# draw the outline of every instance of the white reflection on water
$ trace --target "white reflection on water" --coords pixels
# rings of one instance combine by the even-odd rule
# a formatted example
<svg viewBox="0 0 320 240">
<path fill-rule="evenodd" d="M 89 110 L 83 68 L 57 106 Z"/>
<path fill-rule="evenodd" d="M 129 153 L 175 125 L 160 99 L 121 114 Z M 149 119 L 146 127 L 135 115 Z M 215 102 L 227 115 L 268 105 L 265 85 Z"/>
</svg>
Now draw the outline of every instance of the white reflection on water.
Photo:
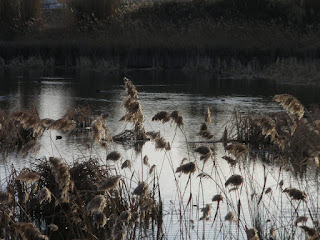
<svg viewBox="0 0 320 240">
<path fill-rule="evenodd" d="M 214 133 L 216 139 L 220 138 L 225 124 L 230 118 L 235 109 L 241 112 L 251 112 L 256 113 L 270 111 L 277 111 L 281 109 L 274 103 L 270 103 L 270 97 L 226 95 L 209 96 L 198 93 L 190 93 L 170 91 L 171 85 L 158 85 L 152 87 L 152 91 L 139 89 L 150 85 L 138 85 L 139 98 L 145 115 L 145 125 L 146 131 L 160 131 L 164 138 L 172 143 L 172 150 L 168 153 L 161 151 L 156 151 L 152 142 L 147 142 L 140 153 L 115 143 L 111 144 L 109 151 L 118 150 L 122 155 L 123 160 L 131 159 L 135 172 L 134 181 L 144 180 L 149 182 L 153 179 L 148 173 L 149 169 L 141 164 L 144 155 L 148 155 L 150 165 L 156 164 L 156 172 L 159 177 L 162 198 L 164 202 L 164 229 L 170 239 L 177 238 L 181 235 L 179 224 L 179 199 L 176 183 L 182 194 L 183 207 L 187 204 L 191 192 L 192 196 L 191 207 L 183 210 L 186 220 L 194 220 L 194 229 L 190 231 L 190 238 L 224 239 L 226 238 L 245 239 L 244 226 L 253 226 L 256 217 L 265 221 L 269 218 L 275 219 L 279 218 L 279 222 L 266 223 L 277 226 L 280 230 L 286 226 L 276 225 L 285 222 L 289 224 L 293 221 L 291 212 L 285 213 L 289 199 L 281 192 L 277 183 L 283 178 L 286 187 L 298 185 L 297 179 L 288 172 L 279 171 L 279 167 L 263 165 L 259 159 L 243 159 L 244 163 L 232 169 L 222 157 L 225 153 L 221 144 L 215 144 L 216 154 L 214 161 L 210 160 L 204 165 L 199 160 L 199 155 L 194 154 L 193 148 L 200 144 L 190 145 L 185 142 L 201 140 L 197 134 L 204 119 L 205 110 L 209 107 L 212 113 L 212 124 L 209 129 Z M 75 90 L 77 83 L 63 79 L 44 78 L 42 82 L 33 82 L 31 87 L 24 88 L 22 83 L 17 86 L 15 94 L 8 95 L 9 108 L 13 108 L 31 106 L 31 102 L 35 101 L 40 117 L 57 119 L 62 117 L 69 108 L 73 108 L 80 104 L 86 104 L 92 108 L 92 112 L 95 117 L 103 112 L 109 112 L 108 124 L 111 134 L 116 135 L 132 125 L 118 121 L 125 112 L 121 107 L 121 102 L 125 95 L 124 91 L 117 85 L 113 85 L 107 90 L 96 92 L 88 86 L 87 95 L 78 94 Z M 41 140 L 41 149 L 36 157 L 45 157 L 54 156 L 63 158 L 68 162 L 95 157 L 105 161 L 107 152 L 96 146 L 91 149 L 87 148 L 85 137 L 80 135 L 68 137 L 56 131 L 46 131 Z M 216 209 L 216 203 L 212 203 L 213 209 L 210 221 L 204 223 L 198 220 L 201 216 L 200 208 L 211 202 L 213 196 L 224 191 L 223 187 L 225 180 L 235 172 L 247 177 L 245 181 L 252 181 L 252 188 L 263 187 L 266 172 L 267 176 L 267 186 L 273 189 L 272 197 L 265 196 L 259 208 L 264 209 L 268 208 L 272 212 L 258 211 L 260 216 L 254 216 L 250 210 L 256 208 L 250 198 L 253 189 L 240 189 L 242 191 L 225 192 L 232 204 L 222 203 L 214 227 L 210 228 Z M 199 170 L 191 177 L 191 184 L 186 186 L 189 177 L 173 173 L 184 157 L 199 163 L 199 169 L 212 176 L 213 180 L 206 178 L 201 179 L 197 177 Z M 150 121 L 157 112 L 163 110 L 168 111 L 179 110 L 184 118 L 185 124 L 184 133 L 169 123 L 164 124 Z M 34 156 L 30 156 L 24 159 L 13 153 L 6 160 L 6 164 L 0 165 L 1 171 L 1 180 L 8 174 L 8 163 L 14 164 L 17 170 L 29 165 Z M 230 210 L 237 212 L 229 206 L 236 206 L 239 199 L 241 200 L 241 210 L 240 233 L 236 223 L 230 224 L 224 221 L 224 217 Z M 121 163 L 115 165 L 118 172 L 129 178 L 132 173 L 128 170 L 120 170 Z M 56 135 L 63 135 L 62 140 L 55 140 Z M 157 92 L 157 87 L 162 87 L 162 91 Z M 163 91 L 163 87 L 169 88 L 167 92 Z M 262 194 L 257 191 L 255 198 Z M 290 218 L 281 221 L 286 215 Z M 296 186 L 302 189 L 306 186 Z"/>
</svg>

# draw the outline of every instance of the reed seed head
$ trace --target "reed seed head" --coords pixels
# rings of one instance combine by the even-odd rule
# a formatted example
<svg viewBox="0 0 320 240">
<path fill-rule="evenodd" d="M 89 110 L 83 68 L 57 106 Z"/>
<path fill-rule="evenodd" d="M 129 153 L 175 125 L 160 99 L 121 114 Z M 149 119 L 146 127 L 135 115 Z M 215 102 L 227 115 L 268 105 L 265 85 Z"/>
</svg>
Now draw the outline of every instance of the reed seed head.
<svg viewBox="0 0 320 240">
<path fill-rule="evenodd" d="M 232 158 L 233 157 L 226 156 L 221 157 L 226 160 L 231 166 L 235 166 L 238 162 L 237 160 Z"/>
<path fill-rule="evenodd" d="M 93 222 L 97 227 L 98 228 L 102 228 L 106 225 L 107 221 L 107 218 L 105 214 L 101 211 L 95 211 L 93 214 Z"/>
<path fill-rule="evenodd" d="M 101 180 L 98 184 L 98 190 L 101 191 L 105 191 L 110 190 L 115 188 L 119 185 L 121 177 L 122 176 L 114 176 Z"/>
<path fill-rule="evenodd" d="M 152 121 L 162 121 L 162 123 L 165 123 L 170 121 L 170 116 L 168 112 L 164 111 L 162 111 L 158 112 L 155 116 L 152 117 Z"/>
<path fill-rule="evenodd" d="M 50 231 L 54 231 L 53 232 L 58 230 L 59 229 L 58 226 L 52 223 L 48 225 L 48 229 L 50 229 Z"/>
<path fill-rule="evenodd" d="M 121 169 L 127 168 L 131 168 L 131 161 L 130 160 L 127 160 L 121 165 Z"/>
<path fill-rule="evenodd" d="M 143 159 L 143 164 L 147 166 L 151 166 L 149 164 L 149 159 L 147 155 L 145 155 Z"/>
<path fill-rule="evenodd" d="M 205 123 L 209 123 L 207 124 L 211 123 L 211 112 L 209 108 L 208 107 L 206 112 L 205 119 Z"/>
<path fill-rule="evenodd" d="M 41 175 L 37 173 L 29 170 L 30 169 L 24 169 L 24 171 L 23 171 L 18 175 L 16 179 L 21 181 L 24 182 L 35 182 L 39 180 L 40 176 Z"/>
<path fill-rule="evenodd" d="M 233 175 L 230 177 L 229 178 L 226 182 L 225 185 L 226 187 L 230 184 L 237 187 L 241 185 L 242 184 L 244 180 L 242 176 L 236 174 L 234 175 Z"/>
<path fill-rule="evenodd" d="M 215 201 L 219 202 L 224 200 L 224 197 L 220 194 L 215 195 L 212 199 L 213 203 Z"/>
<path fill-rule="evenodd" d="M 304 107 L 296 98 L 291 95 L 287 94 L 281 94 L 279 95 L 275 95 L 273 99 L 273 100 L 277 102 L 287 111 L 291 114 L 296 115 L 297 115 L 300 120 L 304 115 Z"/>
<path fill-rule="evenodd" d="M 153 164 L 149 171 L 149 174 L 152 174 L 154 171 L 156 167 L 155 163 L 154 166 Z"/>
<path fill-rule="evenodd" d="M 144 182 L 142 182 L 134 189 L 133 194 L 133 195 L 137 195 L 141 196 L 146 194 L 148 190 L 148 184 Z"/>
<path fill-rule="evenodd" d="M 307 195 L 306 193 L 299 190 L 295 188 L 286 188 L 283 192 L 288 194 L 292 199 L 293 200 L 299 200 L 306 201 Z"/>
<path fill-rule="evenodd" d="M 211 152 L 210 148 L 209 148 L 206 146 L 201 146 L 197 148 L 196 147 L 195 152 L 196 152 L 203 155 L 210 154 L 211 154 Z"/>
<path fill-rule="evenodd" d="M 0 192 L 0 204 L 9 204 L 12 200 L 12 195 L 8 192 Z"/>
<path fill-rule="evenodd" d="M 46 201 L 51 202 L 52 196 L 51 192 L 50 191 L 47 187 L 42 188 L 39 192 L 38 191 L 37 198 L 38 200 L 41 205 L 43 201 Z"/>
<path fill-rule="evenodd" d="M 194 173 L 196 169 L 196 165 L 192 162 L 191 162 L 184 164 L 180 166 L 176 169 L 176 173 L 181 172 L 186 174 L 190 174 Z"/>
<path fill-rule="evenodd" d="M 107 156 L 107 160 L 116 161 L 118 161 L 121 157 L 120 153 L 116 151 L 112 151 L 114 152 L 110 152 Z"/>
<path fill-rule="evenodd" d="M 102 195 L 97 195 L 88 203 L 86 209 L 87 213 L 100 212 L 98 211 L 102 212 L 106 205 L 106 198 Z"/>
<path fill-rule="evenodd" d="M 123 211 L 120 215 L 120 220 L 124 222 L 129 222 L 129 221 L 131 218 L 131 214 L 129 210 L 127 210 Z"/>
<path fill-rule="evenodd" d="M 231 222 L 235 220 L 235 214 L 234 213 L 230 211 L 230 213 L 229 211 L 225 217 L 225 221 L 230 221 Z"/>
<path fill-rule="evenodd" d="M 212 207 L 211 204 L 206 204 L 206 206 L 200 210 L 203 212 L 203 216 L 199 219 L 201 220 L 204 220 L 205 221 L 209 220 L 209 217 L 211 210 Z"/>
<path fill-rule="evenodd" d="M 246 230 L 247 238 L 249 240 L 259 240 L 259 237 L 258 232 L 256 228 L 250 228 L 249 230 L 246 226 Z"/>
</svg>

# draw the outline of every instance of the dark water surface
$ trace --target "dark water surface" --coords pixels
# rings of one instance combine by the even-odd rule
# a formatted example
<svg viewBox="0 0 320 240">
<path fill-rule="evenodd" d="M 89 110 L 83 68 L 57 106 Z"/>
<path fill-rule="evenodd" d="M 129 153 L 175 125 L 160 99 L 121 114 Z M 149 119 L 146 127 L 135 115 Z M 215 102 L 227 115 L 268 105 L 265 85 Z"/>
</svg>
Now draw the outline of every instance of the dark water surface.
<svg viewBox="0 0 320 240">
<path fill-rule="evenodd" d="M 164 229 L 169 239 L 181 238 L 178 215 L 175 210 L 178 204 L 177 191 L 174 176 L 176 175 L 179 186 L 183 191 L 189 178 L 174 174 L 175 168 L 179 166 L 182 159 L 186 157 L 199 162 L 199 156 L 195 155 L 190 148 L 197 147 L 186 143 L 186 138 L 190 141 L 201 140 L 197 134 L 204 119 L 206 110 L 209 106 L 212 113 L 212 124 L 209 129 L 214 133 L 214 139 L 220 139 L 226 123 L 230 118 L 235 110 L 242 112 L 262 113 L 282 110 L 272 99 L 275 94 L 288 93 L 294 95 L 306 106 L 320 103 L 320 88 L 312 86 L 301 86 L 286 84 L 279 84 L 276 80 L 253 79 L 231 79 L 219 77 L 208 73 L 173 72 L 151 71 L 134 71 L 111 73 L 75 70 L 56 69 L 51 71 L 21 70 L 10 70 L 0 71 L 0 106 L 2 110 L 12 111 L 22 109 L 31 109 L 32 105 L 36 106 L 41 118 L 48 118 L 57 119 L 62 117 L 68 109 L 80 106 L 88 106 L 91 110 L 94 117 L 106 112 L 110 114 L 107 123 L 112 136 L 132 127 L 130 124 L 118 121 L 125 112 L 121 105 L 122 101 L 126 95 L 124 89 L 123 76 L 128 77 L 136 85 L 145 118 L 145 125 L 146 131 L 160 131 L 165 138 L 172 143 L 172 149 L 169 154 L 160 151 L 156 151 L 152 142 L 147 142 L 144 146 L 141 153 L 136 153 L 133 148 L 113 143 L 109 151 L 115 150 L 120 151 L 124 160 L 128 159 L 132 160 L 138 181 L 142 179 L 146 181 L 151 180 L 146 167 L 141 166 L 141 159 L 148 154 L 150 165 L 156 164 L 156 173 L 160 176 L 160 187 L 165 206 Z M 191 239 L 199 238 L 216 239 L 221 238 L 246 239 L 244 231 L 238 232 L 236 224 L 230 224 L 224 221 L 224 217 L 230 209 L 231 204 L 226 204 L 222 206 L 216 223 L 211 229 L 212 219 L 206 223 L 198 221 L 201 216 L 200 208 L 211 201 L 212 196 L 222 191 L 209 179 L 196 178 L 196 173 L 190 187 L 185 192 L 182 199 L 187 202 L 191 191 L 193 195 L 195 210 L 186 209 L 186 219 L 194 221 L 194 229 L 190 230 Z M 94 156 L 105 160 L 107 152 L 97 147 L 92 150 L 87 148 L 84 137 L 78 136 L 68 137 L 56 131 L 46 131 L 41 140 L 41 149 L 36 157 L 47 157 L 52 156 L 61 157 L 69 162 Z M 262 161 L 248 161 L 244 168 L 231 168 L 221 157 L 225 155 L 223 148 L 220 144 L 216 144 L 215 168 L 212 161 L 204 165 L 200 161 L 199 166 L 203 171 L 216 177 L 215 180 L 223 186 L 225 181 L 231 174 L 240 172 L 249 176 L 254 176 L 257 186 L 263 185 L 264 172 Z M 302 187 L 303 181 L 297 181 L 297 177 L 289 172 L 280 172 L 278 166 L 267 165 L 268 186 L 273 187 L 275 196 L 282 194 L 277 189 L 277 183 L 280 178 L 284 179 L 287 186 L 298 186 Z M 178 109 L 185 119 L 185 134 L 169 123 L 164 124 L 150 121 L 157 112 L 164 110 L 170 112 Z M 249 188 L 240 192 L 229 193 L 231 202 L 241 198 L 244 218 L 240 225 L 252 226 L 254 220 L 248 197 L 251 193 Z M 8 174 L 10 163 L 19 169 L 29 165 L 34 156 L 21 157 L 14 152 L 0 162 L 0 168 L 1 180 Z M 274 202 L 270 199 L 264 204 L 270 204 L 273 213 L 263 213 L 267 219 L 270 215 L 282 218 L 286 216 L 285 207 L 279 211 L 278 206 L 280 202 L 284 204 L 288 199 L 281 200 Z M 119 170 L 124 176 L 130 176 L 129 170 Z M 55 140 L 55 135 L 63 135 L 62 140 Z M 280 229 L 283 227 L 272 223 Z M 316 185 L 313 191 L 317 191 Z"/>
</svg>

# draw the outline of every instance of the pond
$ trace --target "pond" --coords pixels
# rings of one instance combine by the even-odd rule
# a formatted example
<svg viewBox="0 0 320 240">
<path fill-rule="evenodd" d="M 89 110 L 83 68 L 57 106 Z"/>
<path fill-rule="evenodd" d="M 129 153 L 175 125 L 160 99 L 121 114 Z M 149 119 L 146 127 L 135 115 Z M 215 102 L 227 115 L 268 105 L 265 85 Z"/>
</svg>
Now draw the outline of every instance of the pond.
<svg viewBox="0 0 320 240">
<path fill-rule="evenodd" d="M 241 157 L 241 163 L 232 168 L 222 157 L 227 155 L 220 140 L 226 125 L 235 112 L 260 114 L 283 110 L 278 104 L 272 101 L 273 95 L 285 93 L 294 95 L 306 106 L 320 103 L 319 87 L 282 84 L 275 80 L 257 79 L 237 79 L 219 76 L 209 73 L 194 73 L 178 71 L 151 71 L 101 72 L 64 69 L 40 70 L 0 70 L 0 109 L 10 111 L 30 109 L 35 106 L 41 118 L 60 119 L 68 110 L 81 106 L 89 107 L 93 118 L 108 112 L 107 125 L 112 136 L 132 128 L 132 124 L 118 120 L 126 113 L 121 103 L 126 96 L 123 77 L 128 77 L 136 86 L 145 121 L 144 126 L 147 131 L 160 131 L 162 136 L 171 143 L 171 150 L 167 152 L 155 149 L 154 142 L 147 141 L 138 152 L 134 147 L 123 144 L 111 143 L 107 151 L 98 146 L 88 147 L 88 139 L 81 134 L 67 135 L 55 130 L 45 131 L 40 141 L 40 149 L 37 155 L 31 154 L 24 157 L 15 152 L 1 157 L 0 168 L 1 180 L 4 184 L 12 165 L 18 170 L 28 167 L 37 158 L 54 156 L 61 158 L 70 163 L 96 157 L 113 167 L 117 173 L 129 179 L 134 170 L 136 182 L 141 181 L 151 182 L 154 176 L 148 172 L 150 166 L 156 165 L 155 172 L 158 177 L 163 206 L 163 230 L 166 239 L 246 239 L 245 226 L 249 228 L 256 225 L 258 220 L 268 236 L 271 226 L 276 229 L 278 238 L 282 239 L 289 235 L 288 231 L 295 221 L 293 209 L 297 209 L 300 215 L 309 215 L 308 210 L 311 206 L 307 204 L 291 202 L 287 196 L 282 193 L 279 181 L 284 180 L 284 187 L 297 187 L 315 195 L 309 197 L 313 202 L 312 211 L 318 210 L 318 177 L 316 169 L 308 169 L 308 174 L 299 175 L 291 170 L 285 171 L 280 166 L 266 159 L 261 155 Z M 200 146 L 203 140 L 198 134 L 201 125 L 204 121 L 207 108 L 211 111 L 211 122 L 209 128 L 216 143 L 206 145 L 214 148 L 215 155 L 204 164 L 194 149 Z M 159 111 L 171 112 L 178 109 L 184 120 L 184 129 L 180 129 L 170 122 L 166 123 L 152 121 L 152 117 Z M 224 188 L 225 182 L 233 174 L 242 174 L 251 187 L 243 187 L 234 191 Z M 191 177 L 174 172 L 184 158 L 197 162 L 197 170 Z M 122 154 L 122 162 L 127 159 L 132 160 L 132 169 L 120 169 L 121 163 L 106 161 L 106 155 L 113 150 Z M 208 204 L 212 204 L 211 215 L 207 221 L 200 221 L 202 214 L 201 209 Z M 225 216 L 229 211 L 240 212 L 241 220 L 232 222 L 225 221 Z M 213 196 L 221 193 L 228 197 L 217 210 L 217 204 L 211 200 Z M 264 196 L 260 204 L 261 190 L 271 187 L 272 193 Z M 299 239 L 305 235 L 299 228 L 293 237 Z M 140 163 L 146 154 L 149 159 L 149 166 Z M 197 177 L 199 173 L 207 173 L 210 177 Z M 254 193 L 259 204 L 251 202 Z M 313 224 L 309 218 L 307 225 Z"/>
</svg>

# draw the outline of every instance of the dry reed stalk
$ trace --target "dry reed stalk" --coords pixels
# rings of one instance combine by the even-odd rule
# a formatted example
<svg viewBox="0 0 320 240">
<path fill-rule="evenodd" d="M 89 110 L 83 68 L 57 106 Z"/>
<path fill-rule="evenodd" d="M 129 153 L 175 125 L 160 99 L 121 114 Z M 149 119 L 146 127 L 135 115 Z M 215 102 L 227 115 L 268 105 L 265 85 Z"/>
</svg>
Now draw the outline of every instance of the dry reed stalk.
<svg viewBox="0 0 320 240">
<path fill-rule="evenodd" d="M 31 223 L 19 222 L 20 223 L 15 223 L 10 227 L 12 228 L 14 232 L 19 233 L 23 239 L 28 240 L 49 240 L 49 239 L 46 235 L 42 235 L 38 228 L 34 227 L 35 226 Z"/>
<path fill-rule="evenodd" d="M 51 192 L 50 191 L 47 187 L 42 188 L 38 193 L 37 196 L 36 196 L 40 204 L 41 205 L 43 201 L 46 201 L 51 202 L 52 196 Z"/>
<path fill-rule="evenodd" d="M 40 176 L 40 174 L 36 172 L 34 172 L 29 169 L 24 169 L 24 171 L 23 169 L 17 177 L 16 180 L 19 180 L 23 182 L 35 182 L 39 180 Z"/>
<path fill-rule="evenodd" d="M 9 204 L 12 200 L 12 195 L 8 192 L 0 192 L 0 203 L 3 204 Z"/>
<path fill-rule="evenodd" d="M 227 182 L 226 180 L 225 185 L 226 187 L 231 184 L 232 185 L 236 187 L 240 186 L 243 183 L 244 179 L 242 176 L 234 174 L 235 175 L 233 175 L 227 179 Z"/>
<path fill-rule="evenodd" d="M 161 112 L 156 113 L 156 115 L 152 117 L 152 121 L 162 121 L 162 123 L 165 123 L 170 121 L 170 116 L 168 112 L 164 111 L 159 111 Z"/>
<path fill-rule="evenodd" d="M 222 195 L 220 194 L 216 194 L 218 195 L 215 195 L 212 199 L 213 202 L 217 201 L 218 202 L 225 200 L 224 199 Z"/>
<path fill-rule="evenodd" d="M 139 183 L 137 187 L 134 189 L 133 194 L 134 195 L 136 195 L 141 196 L 146 194 L 148 190 L 148 188 L 149 188 L 147 183 L 144 182 L 140 182 L 142 183 Z"/>
<path fill-rule="evenodd" d="M 283 192 L 288 194 L 292 199 L 293 200 L 299 200 L 306 201 L 307 195 L 306 193 L 299 190 L 295 188 L 287 188 L 283 190 Z"/>
<path fill-rule="evenodd" d="M 203 216 L 199 219 L 201 220 L 204 220 L 205 221 L 209 220 L 209 217 L 211 210 L 212 207 L 211 204 L 206 204 L 206 206 L 200 210 L 202 211 L 200 212 L 203 212 Z"/>
<path fill-rule="evenodd" d="M 248 229 L 247 226 L 245 226 L 246 230 L 245 228 L 247 237 L 248 240 L 259 240 L 259 237 L 258 232 L 256 228 L 252 228 Z"/>
<path fill-rule="evenodd" d="M 226 146 L 225 149 L 227 151 L 233 155 L 237 158 L 241 157 L 242 155 L 247 154 L 249 150 L 247 146 L 243 144 L 239 143 L 233 143 L 231 144 Z"/>
<path fill-rule="evenodd" d="M 121 169 L 127 168 L 131 168 L 131 161 L 130 160 L 127 160 L 121 165 Z"/>
<path fill-rule="evenodd" d="M 304 107 L 296 98 L 291 95 L 287 94 L 281 94 L 279 95 L 275 95 L 273 99 L 273 100 L 277 102 L 287 111 L 291 114 L 293 115 L 297 115 L 300 120 L 304 115 L 304 111 L 305 113 Z"/>
<path fill-rule="evenodd" d="M 228 221 L 233 222 L 235 219 L 235 214 L 234 213 L 230 211 L 230 213 L 229 211 L 225 217 L 225 221 Z"/>
<path fill-rule="evenodd" d="M 114 152 L 111 152 L 108 154 L 106 159 L 109 160 L 114 161 L 118 161 L 121 157 L 120 153 L 116 151 L 112 151 Z"/>
<path fill-rule="evenodd" d="M 96 185 L 99 187 L 97 187 L 99 191 L 106 191 L 111 190 L 115 188 L 119 185 L 121 178 L 121 176 L 112 176 L 114 177 L 110 177 L 102 180 Z"/>
<path fill-rule="evenodd" d="M 180 166 L 176 169 L 176 173 L 181 172 L 185 174 L 190 174 L 195 172 L 196 170 L 196 166 L 193 162 L 189 162 L 189 163 L 184 164 Z"/>
<path fill-rule="evenodd" d="M 86 209 L 87 213 L 90 214 L 94 213 L 95 212 L 102 212 L 103 210 L 106 206 L 106 200 L 105 196 L 101 195 L 97 195 L 87 204 Z"/>
<path fill-rule="evenodd" d="M 209 124 L 210 122 L 211 124 L 211 112 L 209 108 L 208 107 L 206 112 L 205 119 L 205 123 Z"/>
<path fill-rule="evenodd" d="M 107 221 L 107 218 L 105 214 L 101 211 L 95 211 L 93 214 L 93 224 L 97 226 L 97 228 L 102 228 L 106 225 Z"/>
<path fill-rule="evenodd" d="M 236 165 L 238 162 L 237 160 L 232 158 L 233 157 L 226 156 L 221 157 L 224 159 L 232 166 Z"/>
<path fill-rule="evenodd" d="M 60 203 L 65 203 L 69 202 L 69 190 L 73 190 L 73 187 L 74 183 L 72 182 L 70 173 L 67 165 L 59 159 L 58 158 L 50 157 L 49 160 L 52 166 L 53 174 L 54 174 L 56 183 L 58 183 L 59 187 L 61 191 L 59 199 L 56 200 L 56 205 Z"/>
</svg>

